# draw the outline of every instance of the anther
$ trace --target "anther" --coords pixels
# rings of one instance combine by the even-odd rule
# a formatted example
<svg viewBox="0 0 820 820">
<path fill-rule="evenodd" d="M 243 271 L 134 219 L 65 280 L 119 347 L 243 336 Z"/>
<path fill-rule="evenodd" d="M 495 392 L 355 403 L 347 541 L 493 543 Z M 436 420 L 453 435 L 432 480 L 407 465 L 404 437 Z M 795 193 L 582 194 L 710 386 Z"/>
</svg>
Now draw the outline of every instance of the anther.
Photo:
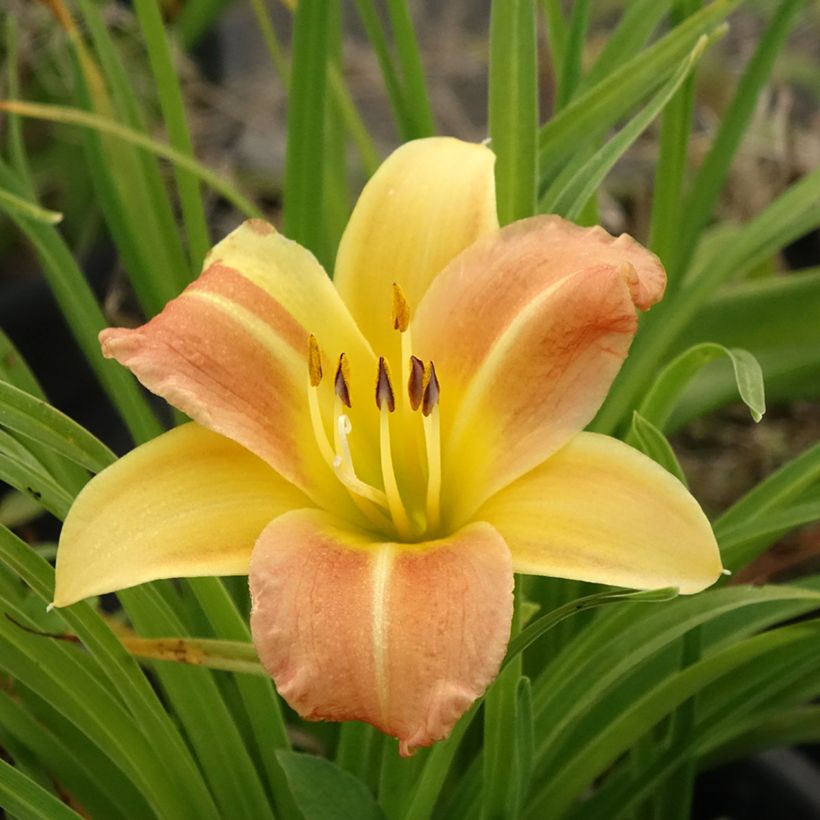
<svg viewBox="0 0 820 820">
<path fill-rule="evenodd" d="M 393 297 L 392 310 L 393 328 L 403 333 L 408 329 L 410 318 L 410 310 L 404 293 L 401 287 L 397 282 L 392 283 L 392 293 Z"/>
<path fill-rule="evenodd" d="M 319 385 L 323 376 L 321 361 L 321 355 L 316 337 L 311 333 L 307 340 L 309 377 L 311 386 L 315 387 Z"/>
<path fill-rule="evenodd" d="M 423 362 L 416 356 L 410 356 L 410 370 L 407 387 L 410 405 L 413 411 L 417 411 L 423 400 L 425 370 Z"/>
<path fill-rule="evenodd" d="M 351 404 L 349 388 L 350 378 L 350 367 L 348 359 L 345 353 L 341 353 L 334 380 L 334 387 L 336 395 L 346 407 L 350 408 Z"/>
<path fill-rule="evenodd" d="M 384 357 L 380 357 L 378 375 L 375 395 L 377 407 L 381 410 L 384 405 L 387 409 L 391 414 L 395 409 L 395 399 L 393 390 L 390 379 L 388 367 Z"/>
<path fill-rule="evenodd" d="M 439 402 L 440 393 L 440 389 L 433 362 L 431 361 L 428 369 L 426 373 L 426 382 L 423 393 L 422 404 L 422 412 L 425 417 L 430 415 Z"/>
</svg>

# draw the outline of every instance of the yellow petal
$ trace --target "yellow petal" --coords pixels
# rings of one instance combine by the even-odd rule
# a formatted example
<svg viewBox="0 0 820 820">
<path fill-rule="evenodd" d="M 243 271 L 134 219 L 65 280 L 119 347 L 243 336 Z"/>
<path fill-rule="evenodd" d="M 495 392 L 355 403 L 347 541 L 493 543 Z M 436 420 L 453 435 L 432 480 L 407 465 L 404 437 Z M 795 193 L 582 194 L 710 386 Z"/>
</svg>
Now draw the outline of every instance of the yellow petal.
<svg viewBox="0 0 820 820">
<path fill-rule="evenodd" d="M 362 720 L 399 739 L 403 755 L 447 736 L 458 718 L 485 689 L 499 669 L 509 637 L 513 581 L 509 552 L 499 534 L 485 523 L 473 524 L 444 539 L 413 545 L 385 543 L 319 511 L 303 510 L 284 514 L 263 532 L 252 555 L 249 578 L 253 603 L 251 629 L 260 659 L 274 679 L 279 692 L 300 715 L 309 719 Z"/>
<path fill-rule="evenodd" d="M 130 368 L 146 387 L 169 401 L 199 423 L 244 445 L 319 503 L 334 497 L 344 505 L 347 498 L 315 445 L 307 402 L 307 338 L 315 332 L 325 359 L 325 370 L 332 374 L 337 355 L 344 351 L 358 364 L 352 373 L 353 415 L 360 447 L 368 425 L 358 423 L 357 412 L 371 409 L 371 378 L 376 366 L 374 356 L 321 266 L 309 252 L 277 233 L 273 227 L 258 219 L 244 223 L 215 247 L 207 257 L 202 275 L 156 317 L 139 329 L 108 329 L 100 335 L 104 353 Z M 332 402 L 332 382 L 327 378 L 321 389 L 326 407 Z"/>
<path fill-rule="evenodd" d="M 410 310 L 410 318 L 432 279 L 454 257 L 477 239 L 498 227 L 495 202 L 494 155 L 486 146 L 438 137 L 410 142 L 397 149 L 384 163 L 364 188 L 342 239 L 337 257 L 334 281 L 354 317 L 378 353 L 397 362 L 398 341 L 391 320 L 394 281 L 402 288 Z"/>
<path fill-rule="evenodd" d="M 69 512 L 61 533 L 56 566 L 55 606 L 65 606 L 92 595 L 114 591 L 152 580 L 168 577 L 246 574 L 253 543 L 270 520 L 284 511 L 309 504 L 305 496 L 257 457 L 230 440 L 192 423 L 172 430 L 130 452 L 98 475 L 83 489 Z"/>
<path fill-rule="evenodd" d="M 616 439 L 592 433 L 581 433 L 549 460 L 490 499 L 478 512 L 476 518 L 490 522 L 504 537 L 512 553 L 516 572 L 568 578 L 641 589 L 677 586 L 682 593 L 695 593 L 714 583 L 722 572 L 719 552 L 711 527 L 697 502 L 679 481 L 649 458 Z"/>
</svg>

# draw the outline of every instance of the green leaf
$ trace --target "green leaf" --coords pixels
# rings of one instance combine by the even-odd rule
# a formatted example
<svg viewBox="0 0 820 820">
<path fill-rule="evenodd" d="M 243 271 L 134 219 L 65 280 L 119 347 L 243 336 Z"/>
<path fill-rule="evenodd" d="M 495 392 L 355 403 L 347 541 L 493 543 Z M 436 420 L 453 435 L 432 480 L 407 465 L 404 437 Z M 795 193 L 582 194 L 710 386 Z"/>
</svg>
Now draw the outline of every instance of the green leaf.
<svg viewBox="0 0 820 820">
<path fill-rule="evenodd" d="M 649 247 L 666 263 L 674 246 L 679 232 L 679 225 L 681 197 L 686 171 L 695 95 L 695 77 L 690 74 L 663 112 L 657 159 L 654 170 Z M 672 22 L 678 23 L 695 13 L 703 6 L 702 0 L 677 0 L 672 5 Z"/>
<path fill-rule="evenodd" d="M 134 6 L 146 46 L 153 76 L 170 144 L 180 153 L 194 159 L 193 145 L 188 126 L 177 70 L 174 66 L 160 8 L 155 0 L 135 0 Z M 188 239 L 192 274 L 197 273 L 211 244 L 205 214 L 204 206 L 198 180 L 190 171 L 177 165 L 175 172 L 182 215 Z"/>
<path fill-rule="evenodd" d="M 748 127 L 760 93 L 768 80 L 775 60 L 781 49 L 799 11 L 805 4 L 805 0 L 785 0 L 779 4 L 770 24 L 758 41 L 758 45 L 744 72 L 731 103 L 720 119 L 720 127 L 707 156 L 702 164 L 687 196 L 678 209 L 679 218 L 676 224 L 677 239 L 670 262 L 670 273 L 676 278 L 688 268 L 700 234 L 710 217 L 728 175 L 729 169 Z"/>
<path fill-rule="evenodd" d="M 247 217 L 260 217 L 262 212 L 229 182 L 223 179 L 198 161 L 157 140 L 107 117 L 74 108 L 56 105 L 11 101 L 1 101 L 0 110 L 13 112 L 25 117 L 84 127 L 100 133 L 109 135 L 169 161 L 194 175 L 230 202 Z"/>
<path fill-rule="evenodd" d="M 503 225 L 532 215 L 535 210 L 536 182 L 536 135 L 538 122 L 536 20 L 534 0 L 496 0 L 491 7 L 490 42 L 489 123 L 492 146 L 497 158 L 495 170 L 499 222 Z"/>
<path fill-rule="evenodd" d="M 557 91 L 556 110 L 559 111 L 567 105 L 574 95 L 581 80 L 583 57 L 589 18 L 590 0 L 577 0 L 572 5 L 568 27 L 561 69 L 559 74 L 560 80 Z"/>
<path fill-rule="evenodd" d="M 285 183 L 283 206 L 283 226 L 287 236 L 313 252 L 328 271 L 332 262 L 324 253 L 324 240 L 322 219 L 318 217 L 324 170 L 322 161 L 325 133 L 325 101 L 327 81 L 327 61 L 330 9 L 322 0 L 300 0 L 294 18 L 292 65 L 290 80 Z"/>
<path fill-rule="evenodd" d="M 558 213 L 571 220 L 576 219 L 614 165 L 665 107 L 694 68 L 711 39 L 704 36 L 699 39 L 695 47 L 668 82 L 655 94 L 650 102 L 623 128 L 592 156 L 577 167 L 575 163 L 570 163 L 565 173 L 561 173 L 543 195 L 539 203 L 539 212 Z"/>
<path fill-rule="evenodd" d="M 92 683 L 73 683 L 73 666 L 67 666 L 66 647 L 64 643 L 26 635 L 28 651 L 61 653 L 52 663 L 40 663 L 40 671 L 31 682 L 56 709 L 67 716 L 91 739 L 98 736 L 96 727 L 109 693 L 115 691 L 139 726 L 138 740 L 125 736 L 132 752 L 139 755 L 145 742 L 151 746 L 147 760 L 138 757 L 133 781 L 161 815 L 184 816 L 186 811 L 195 811 L 199 817 L 217 820 L 217 810 L 190 752 L 152 686 L 108 626 L 87 603 L 82 602 L 61 611 L 61 616 L 82 641 L 90 656 L 96 661 Z M 4 527 L 0 527 L 0 557 L 39 597 L 43 609 L 53 598 L 54 570 L 44 559 Z M 104 685 L 100 702 L 82 700 L 81 694 L 88 698 L 99 681 Z M 106 729 L 116 729 L 124 720 L 118 715 Z M 11 666 L 17 679 L 21 678 L 21 668 L 16 664 Z M 119 730 L 130 730 L 133 726 L 127 719 Z M 106 744 L 97 741 L 102 749 Z"/>
<path fill-rule="evenodd" d="M 107 325 L 89 285 L 62 237 L 54 227 L 23 220 L 14 220 L 35 247 L 46 277 L 64 316 L 83 353 L 137 442 L 145 441 L 159 434 L 162 429 L 138 387 L 135 379 L 125 370 L 112 362 L 104 361 L 96 335 Z M 10 188 L 20 184 L 13 172 L 0 160 L 0 185 Z"/>
<path fill-rule="evenodd" d="M 725 356 L 731 361 L 739 396 L 749 409 L 755 422 L 759 422 L 766 411 L 762 369 L 754 356 L 745 350 L 727 348 L 722 345 L 708 342 L 693 346 L 666 365 L 646 394 L 639 409 L 641 415 L 660 429 L 664 430 L 679 398 L 689 382 L 700 369 L 713 360 Z"/>
<path fill-rule="evenodd" d="M 584 89 L 595 85 L 605 78 L 631 57 L 639 52 L 668 11 L 670 0 L 634 0 L 625 5 L 623 15 L 617 26 L 608 37 L 600 53 L 580 84 Z"/>
<path fill-rule="evenodd" d="M 11 815 L 30 820 L 76 820 L 80 816 L 59 800 L 1 758 L 0 761 L 0 807 L 9 811 Z"/>
<path fill-rule="evenodd" d="M 365 784 L 329 760 L 311 755 L 279 750 L 276 754 L 289 782 L 295 800 L 306 820 L 385 820 L 385 816 Z"/>
<path fill-rule="evenodd" d="M 64 456 L 74 462 L 94 472 L 99 472 L 114 461 L 116 457 L 105 445 L 81 426 L 45 402 L 7 383 L 0 381 L 0 424 L 25 436 Z"/>
<path fill-rule="evenodd" d="M 677 478 L 684 486 L 688 486 L 683 470 L 669 442 L 660 430 L 637 411 L 635 411 L 632 418 L 631 439 L 640 450 Z"/>
<path fill-rule="evenodd" d="M 64 214 L 54 211 L 41 207 L 25 198 L 16 195 L 7 191 L 0 189 L 0 198 L 6 210 L 16 213 L 23 217 L 49 225 L 55 225 L 61 223 Z"/>
<path fill-rule="evenodd" d="M 679 62 L 692 48 L 702 34 L 711 30 L 739 4 L 740 0 L 717 0 L 678 26 L 656 43 L 619 67 L 594 86 L 579 94 L 547 124 L 540 131 L 538 145 L 541 168 L 542 182 L 549 182 L 556 171 L 584 142 L 597 139 L 663 81 Z"/>
<path fill-rule="evenodd" d="M 820 481 L 820 442 L 788 462 L 755 486 L 718 518 L 715 524 L 715 530 L 718 535 L 733 527 L 742 525 L 768 512 L 776 510 L 796 499 L 808 488 Z"/>
<path fill-rule="evenodd" d="M 762 666 L 764 660 L 778 650 L 790 646 L 802 648 L 816 645 L 820 624 L 811 622 L 782 628 L 759 635 L 728 647 L 671 676 L 666 677 L 655 686 L 640 694 L 630 706 L 613 715 L 594 737 L 587 740 L 572 754 L 561 759 L 552 775 L 529 803 L 526 818 L 563 815 L 591 782 L 602 773 L 637 739 L 680 704 L 722 677 Z"/>
<path fill-rule="evenodd" d="M 403 76 L 407 109 L 414 128 L 414 138 L 430 136 L 435 133 L 434 119 L 427 92 L 420 53 L 407 0 L 387 0 L 387 12 L 393 32 L 400 66 Z"/>
</svg>

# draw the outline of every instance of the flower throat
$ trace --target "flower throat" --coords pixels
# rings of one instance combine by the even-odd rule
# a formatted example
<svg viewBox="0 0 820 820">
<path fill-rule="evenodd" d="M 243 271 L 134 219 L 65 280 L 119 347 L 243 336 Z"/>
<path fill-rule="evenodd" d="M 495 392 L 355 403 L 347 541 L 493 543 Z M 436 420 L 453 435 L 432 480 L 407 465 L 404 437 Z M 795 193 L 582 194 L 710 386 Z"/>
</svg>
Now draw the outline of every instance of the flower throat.
<svg viewBox="0 0 820 820">
<path fill-rule="evenodd" d="M 324 425 L 319 400 L 319 386 L 323 379 L 320 348 L 316 337 L 311 333 L 307 340 L 308 385 L 308 404 L 314 436 L 322 456 L 362 513 L 380 531 L 394 530 L 401 541 L 414 541 L 435 532 L 440 526 L 441 446 L 439 402 L 440 388 L 433 361 L 426 364 L 412 353 L 409 307 L 401 287 L 393 282 L 393 326 L 401 338 L 401 380 L 406 389 L 398 394 L 394 391 L 390 368 L 384 356 L 379 356 L 375 387 L 375 400 L 379 413 L 379 445 L 382 488 L 364 482 L 357 475 L 348 439 L 353 432 L 351 421 L 344 409 L 352 406 L 350 390 L 350 362 L 344 351 L 340 354 L 334 378 L 334 394 L 332 444 Z M 391 442 L 391 417 L 398 408 L 401 412 L 420 416 L 424 436 L 426 463 L 426 494 L 423 514 L 410 516 L 397 482 Z"/>
</svg>

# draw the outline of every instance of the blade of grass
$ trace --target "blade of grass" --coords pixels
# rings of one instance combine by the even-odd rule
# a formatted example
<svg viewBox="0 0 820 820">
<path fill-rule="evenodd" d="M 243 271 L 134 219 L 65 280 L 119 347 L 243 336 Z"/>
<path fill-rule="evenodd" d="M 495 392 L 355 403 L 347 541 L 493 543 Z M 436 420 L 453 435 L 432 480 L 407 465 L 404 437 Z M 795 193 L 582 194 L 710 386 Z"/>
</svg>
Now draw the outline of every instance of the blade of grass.
<svg viewBox="0 0 820 820">
<path fill-rule="evenodd" d="M 595 193 L 608 173 L 619 159 L 667 105 L 688 78 L 705 50 L 718 37 L 726 31 L 721 27 L 709 37 L 703 35 L 675 73 L 638 114 L 600 149 L 574 171 L 559 188 L 559 183 L 566 174 L 560 174 L 556 179 L 556 184 L 550 186 L 539 204 L 539 211 L 562 214 L 569 220 L 576 219 L 586 204 Z"/>
<path fill-rule="evenodd" d="M 692 74 L 686 80 L 665 109 L 663 114 L 657 160 L 654 175 L 649 246 L 665 263 L 670 259 L 679 228 L 681 197 L 687 164 L 689 140 L 692 125 L 695 90 L 695 78 Z M 674 24 L 678 24 L 696 12 L 703 4 L 702 0 L 677 0 L 673 3 L 671 18 Z"/>
<path fill-rule="evenodd" d="M 568 28 L 560 0 L 541 0 L 542 11 L 546 22 L 546 33 L 549 46 L 555 84 L 556 88 L 560 87 L 562 80 L 561 72 L 564 64 L 567 47 L 568 33 Z"/>
<path fill-rule="evenodd" d="M 556 103 L 556 111 L 563 109 L 570 101 L 574 95 L 580 83 L 582 74 L 584 50 L 589 19 L 590 0 L 577 0 L 572 5 L 568 27 L 568 33 L 565 47 Z"/>
<path fill-rule="evenodd" d="M 134 6 L 146 46 L 170 145 L 182 155 L 194 158 L 193 144 L 187 123 L 182 93 L 171 55 L 171 51 L 157 0 L 135 0 Z M 187 234 L 192 275 L 197 274 L 211 244 L 199 182 L 191 172 L 180 166 L 175 166 L 175 172 L 181 210 Z"/>
<path fill-rule="evenodd" d="M 108 118 L 78 109 L 48 104 L 41 104 L 6 100 L 0 102 L 0 110 L 14 112 L 26 117 L 79 126 L 108 134 L 165 159 L 191 172 L 236 207 L 241 213 L 250 218 L 263 216 L 258 208 L 228 182 L 197 161 L 156 140 Z"/>
<path fill-rule="evenodd" d="M 390 50 L 387 38 L 373 0 L 356 0 L 357 11 L 378 61 L 400 137 L 404 142 L 416 138 L 415 124 Z"/>
<path fill-rule="evenodd" d="M 393 33 L 404 83 L 406 107 L 412 122 L 414 138 L 430 136 L 435 133 L 434 119 L 426 87 L 420 53 L 407 0 L 387 0 L 387 10 Z"/>
<path fill-rule="evenodd" d="M 109 682 L 111 691 L 116 692 L 126 705 L 150 744 L 152 753 L 170 775 L 173 785 L 173 794 L 178 795 L 180 812 L 195 811 L 198 817 L 217 820 L 217 812 L 203 779 L 176 727 L 160 702 L 154 689 L 117 637 L 87 602 L 82 602 L 60 611 L 61 616 L 82 641 L 87 650 L 98 662 L 99 676 Z M 7 529 L 0 526 L 0 556 L 39 597 L 44 605 L 53 599 L 54 570 L 47 562 Z M 177 801 L 175 797 L 167 806 L 170 812 Z"/>
<path fill-rule="evenodd" d="M 646 43 L 653 32 L 667 13 L 671 0 L 634 0 L 625 6 L 623 15 L 617 26 L 609 36 L 603 48 L 586 74 L 581 81 L 581 89 L 590 88 L 608 76 L 632 55 L 637 54 Z"/>
<path fill-rule="evenodd" d="M 722 676 L 736 674 L 745 667 L 760 666 L 762 658 L 783 647 L 802 647 L 816 644 L 820 624 L 808 623 L 785 627 L 753 637 L 720 651 L 665 679 L 658 685 L 640 694 L 629 708 L 612 715 L 595 738 L 583 743 L 576 753 L 561 760 L 555 773 L 536 794 L 528 805 L 527 818 L 538 818 L 550 813 L 557 817 L 565 813 L 587 785 L 636 740 L 673 709 Z"/>
<path fill-rule="evenodd" d="M 76 820 L 80 816 L 62 802 L 4 760 L 0 758 L 0 807 L 9 811 L 11 815 L 32 820 Z"/>
<path fill-rule="evenodd" d="M 536 180 L 536 136 L 538 120 L 537 79 L 536 17 L 534 0 L 496 0 L 491 7 L 490 40 L 489 123 L 492 146 L 497 158 L 495 170 L 499 221 L 503 225 L 532 215 L 535 210 Z"/>
<path fill-rule="evenodd" d="M 0 202 L 2 202 L 5 210 L 14 212 L 23 217 L 48 225 L 55 225 L 61 223 L 64 214 L 41 207 L 25 198 L 16 195 L 7 191 L 0 189 Z"/>
<path fill-rule="evenodd" d="M 18 116 L 10 114 L 7 119 L 7 145 L 9 160 L 11 165 L 21 180 L 21 186 L 26 199 L 34 199 L 35 195 L 27 156 L 24 145 L 21 120 Z M 5 36 L 6 54 L 5 58 L 6 74 L 8 86 L 7 91 L 10 99 L 18 99 L 20 91 L 19 64 L 19 41 L 18 22 L 15 14 L 6 15 Z"/>
<path fill-rule="evenodd" d="M 78 464 L 94 472 L 99 472 L 115 460 L 115 455 L 100 441 L 77 423 L 41 400 L 9 384 L 0 381 L 0 424 L 46 446 Z"/>
<path fill-rule="evenodd" d="M 538 149 L 541 166 L 541 189 L 545 188 L 564 161 L 586 141 L 597 139 L 663 81 L 703 34 L 715 27 L 739 4 L 740 0 L 716 0 L 670 32 L 655 44 L 623 64 L 603 80 L 579 94 L 539 131 Z"/>
<path fill-rule="evenodd" d="M 299 3 L 294 20 L 291 82 L 290 80 L 283 225 L 285 233 L 292 239 L 312 251 L 328 270 L 330 261 L 324 253 L 322 220 L 317 218 L 317 194 L 322 191 L 323 165 L 321 161 L 325 136 L 325 96 L 327 81 L 327 53 L 329 38 L 329 7 L 320 0 L 305 0 Z"/>
<path fill-rule="evenodd" d="M 77 4 L 90 37 L 95 53 L 111 94 L 111 101 L 115 108 L 119 119 L 135 130 L 147 133 L 146 125 L 140 106 L 140 101 L 131 84 L 130 78 L 104 18 L 100 5 L 90 0 L 79 0 Z M 138 151 L 137 160 L 140 164 L 153 214 L 163 242 L 171 253 L 176 265 L 182 265 L 185 258 L 182 248 L 173 207 L 159 165 L 154 156 Z M 183 286 L 187 281 L 183 275 L 180 281 Z M 106 114 L 105 110 L 97 113 Z"/>
<path fill-rule="evenodd" d="M 743 75 L 728 109 L 721 118 L 721 126 L 709 152 L 700 169 L 691 188 L 677 213 L 678 219 L 676 223 L 677 239 L 669 260 L 670 273 L 676 278 L 688 268 L 700 234 L 710 218 L 734 157 L 745 133 L 759 95 L 770 75 L 775 61 L 799 12 L 805 4 L 803 0 L 785 0 L 778 7 Z"/>
<path fill-rule="evenodd" d="M 74 336 L 109 397 L 119 411 L 135 441 L 142 442 L 154 437 L 162 430 L 134 379 L 127 371 L 102 358 L 96 336 L 107 324 L 92 292 L 60 234 L 51 226 L 15 219 L 18 226 L 34 246 L 52 291 Z M 17 181 L 12 171 L 0 161 L 0 185 L 12 189 Z"/>
</svg>

